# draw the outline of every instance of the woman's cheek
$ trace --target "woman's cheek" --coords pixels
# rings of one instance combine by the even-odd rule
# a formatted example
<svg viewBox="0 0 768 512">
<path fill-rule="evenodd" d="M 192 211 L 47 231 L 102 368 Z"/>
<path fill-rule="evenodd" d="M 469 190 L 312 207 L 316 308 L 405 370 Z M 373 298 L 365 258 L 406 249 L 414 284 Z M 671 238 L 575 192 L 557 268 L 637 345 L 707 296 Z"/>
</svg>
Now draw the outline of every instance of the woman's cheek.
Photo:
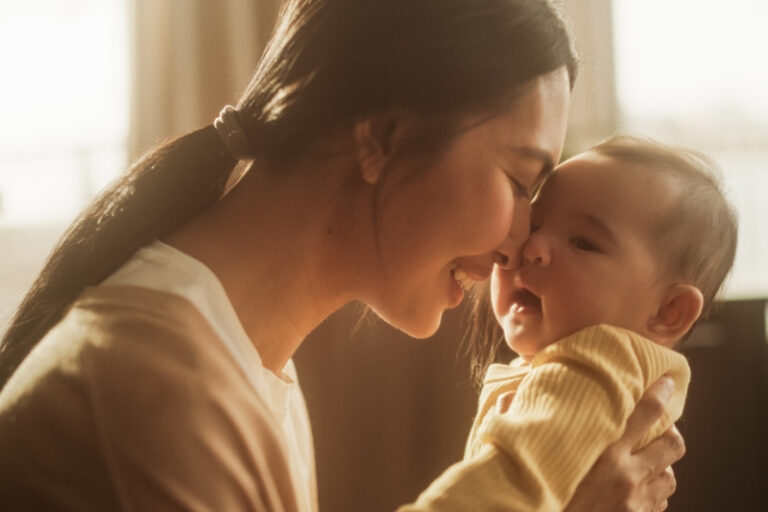
<svg viewBox="0 0 768 512">
<path fill-rule="evenodd" d="M 515 262 L 518 257 L 522 247 L 529 235 L 530 229 L 530 205 L 526 199 L 514 196 L 511 192 L 500 195 L 496 203 L 489 203 L 490 209 L 485 213 L 487 219 L 485 223 L 486 237 L 483 248 L 479 253 L 486 253 L 492 251 L 500 251 L 507 255 Z"/>
<path fill-rule="evenodd" d="M 507 244 L 509 237 L 518 238 L 527 236 L 529 224 L 527 209 L 520 205 L 521 201 L 516 200 L 507 184 L 507 190 L 497 186 L 495 193 L 486 195 L 478 211 L 474 228 L 478 236 L 477 254 L 486 253 L 497 249 L 503 244 Z"/>
<path fill-rule="evenodd" d="M 530 234 L 531 214 L 530 200 L 519 198 L 513 198 L 513 211 L 508 236 L 516 246 L 516 251 L 520 250 Z"/>
</svg>

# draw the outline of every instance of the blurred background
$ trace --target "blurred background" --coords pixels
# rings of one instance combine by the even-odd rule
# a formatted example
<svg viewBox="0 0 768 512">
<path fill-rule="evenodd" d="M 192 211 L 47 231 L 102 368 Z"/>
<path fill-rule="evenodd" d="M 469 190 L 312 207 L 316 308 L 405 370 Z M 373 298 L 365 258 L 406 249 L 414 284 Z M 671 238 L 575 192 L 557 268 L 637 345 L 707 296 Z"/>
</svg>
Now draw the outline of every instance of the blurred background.
<svg viewBox="0 0 768 512">
<path fill-rule="evenodd" d="M 575 90 L 566 151 L 572 154 L 615 132 L 645 135 L 705 151 L 721 163 L 729 193 L 740 214 L 740 246 L 725 305 L 717 316 L 700 327 L 685 348 L 693 368 L 691 396 L 680 427 L 688 443 L 688 456 L 675 467 L 679 485 L 670 510 L 768 510 L 768 347 L 766 340 L 768 273 L 768 73 L 766 66 L 768 3 L 758 0 L 564 0 L 583 56 L 583 67 Z M 0 0 L 0 327 L 3 331 L 18 302 L 66 225 L 100 189 L 154 142 L 210 123 L 224 104 L 235 102 L 256 65 L 279 8 L 280 0 Z M 469 378 L 468 362 L 457 356 L 462 329 L 462 310 L 449 312 L 438 335 L 427 341 L 414 341 L 377 322 L 352 332 L 362 310 L 353 304 L 332 317 L 303 344 L 296 358 L 316 437 L 321 511 L 387 511 L 412 498 L 461 454 L 475 406 L 475 390 Z"/>
</svg>

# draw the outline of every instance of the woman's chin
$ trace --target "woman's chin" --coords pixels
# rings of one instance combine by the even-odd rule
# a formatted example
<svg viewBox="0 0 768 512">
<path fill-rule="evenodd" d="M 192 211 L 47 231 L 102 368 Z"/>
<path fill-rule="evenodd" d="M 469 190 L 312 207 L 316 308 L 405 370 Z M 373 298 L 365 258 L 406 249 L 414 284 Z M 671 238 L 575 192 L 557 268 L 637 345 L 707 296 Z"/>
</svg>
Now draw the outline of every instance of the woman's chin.
<svg viewBox="0 0 768 512">
<path fill-rule="evenodd" d="M 422 322 L 407 328 L 401 328 L 401 330 L 410 336 L 416 339 L 425 339 L 435 335 L 441 324 L 442 314 L 436 317 L 437 318 L 430 322 Z"/>
<path fill-rule="evenodd" d="M 379 317 L 389 325 L 415 339 L 425 339 L 430 337 L 435 334 L 441 325 L 442 316 L 443 310 L 438 311 L 440 312 L 416 314 L 412 311 L 407 315 L 385 315 L 380 312 L 376 312 Z"/>
</svg>

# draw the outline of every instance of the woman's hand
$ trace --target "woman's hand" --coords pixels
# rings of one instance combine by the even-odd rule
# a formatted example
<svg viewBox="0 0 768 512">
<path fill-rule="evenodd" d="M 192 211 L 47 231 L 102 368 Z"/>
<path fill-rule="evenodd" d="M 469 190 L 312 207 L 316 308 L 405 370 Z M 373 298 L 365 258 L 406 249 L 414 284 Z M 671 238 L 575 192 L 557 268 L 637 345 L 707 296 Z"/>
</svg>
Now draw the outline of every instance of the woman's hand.
<svg viewBox="0 0 768 512">
<path fill-rule="evenodd" d="M 579 485 L 573 497 L 566 508 L 566 512 L 598 511 L 656 512 L 665 510 L 668 505 L 667 499 L 675 492 L 676 481 L 670 465 L 684 456 L 685 448 L 683 438 L 674 426 L 642 450 L 633 454 L 632 448 L 662 415 L 666 404 L 675 389 L 672 380 L 663 376 L 648 389 L 627 422 L 625 431 L 621 438 L 606 449 Z"/>
</svg>

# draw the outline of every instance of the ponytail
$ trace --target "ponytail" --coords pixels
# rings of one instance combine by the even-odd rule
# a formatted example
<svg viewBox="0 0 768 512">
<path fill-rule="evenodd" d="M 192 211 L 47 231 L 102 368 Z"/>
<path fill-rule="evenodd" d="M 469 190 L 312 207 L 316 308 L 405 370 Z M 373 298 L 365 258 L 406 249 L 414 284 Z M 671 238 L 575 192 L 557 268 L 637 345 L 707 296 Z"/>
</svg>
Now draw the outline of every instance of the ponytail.
<svg viewBox="0 0 768 512">
<path fill-rule="evenodd" d="M 236 163 L 212 125 L 161 144 L 150 151 L 92 201 L 66 231 L 48 258 L 41 272 L 24 298 L 0 344 L 0 390 L 31 350 L 64 315 L 78 295 L 87 287 L 97 285 L 127 260 L 136 250 L 168 233 L 218 200 Z"/>
</svg>

